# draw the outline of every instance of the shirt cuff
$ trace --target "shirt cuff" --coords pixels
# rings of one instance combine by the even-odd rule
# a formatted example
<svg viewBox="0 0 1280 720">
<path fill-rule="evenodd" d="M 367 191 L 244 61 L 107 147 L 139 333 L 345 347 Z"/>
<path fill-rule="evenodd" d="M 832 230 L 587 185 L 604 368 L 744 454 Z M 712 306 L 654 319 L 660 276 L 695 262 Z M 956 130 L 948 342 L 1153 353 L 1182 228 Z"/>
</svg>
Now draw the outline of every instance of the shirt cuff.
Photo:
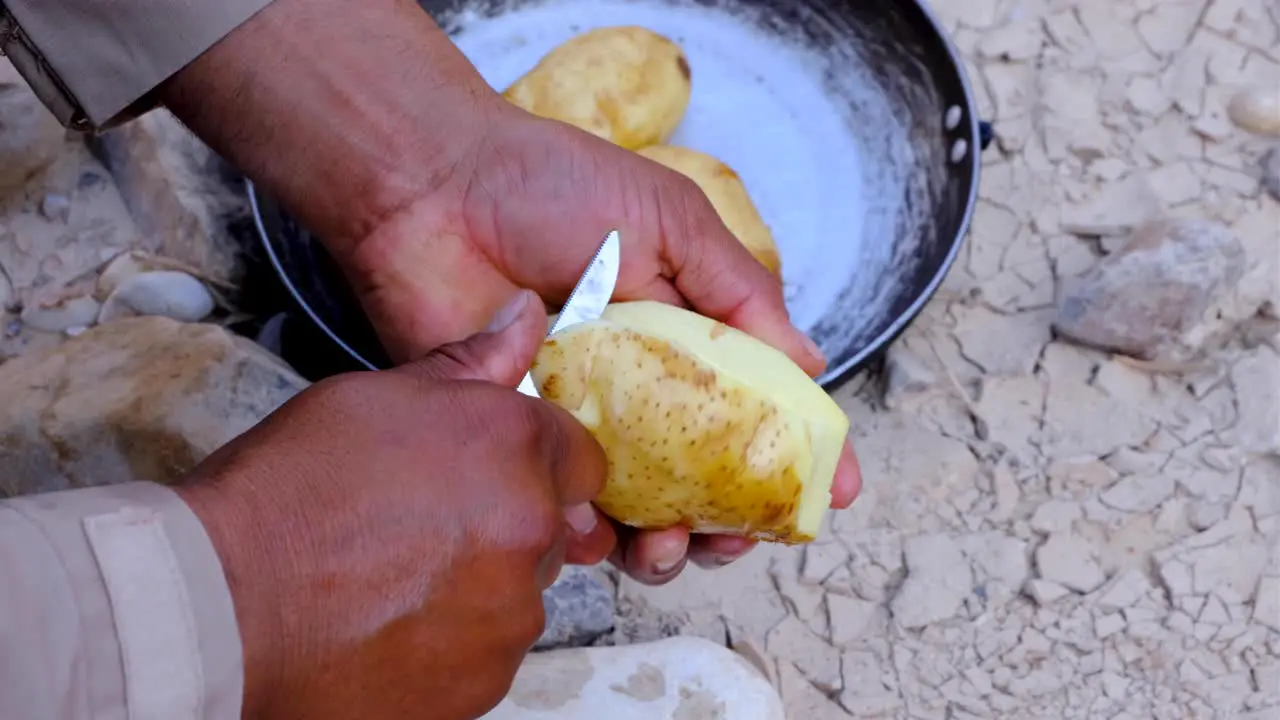
<svg viewBox="0 0 1280 720">
<path fill-rule="evenodd" d="M 45 104 L 66 126 L 82 130 L 111 126 L 149 110 L 155 104 L 149 99 L 154 89 L 269 4 L 271 0 L 25 0 L 0 0 L 0 54 L 6 54 Z"/>
<path fill-rule="evenodd" d="M 14 498 L 4 503 L 40 529 L 61 562 L 80 612 L 85 653 L 100 660 L 98 670 L 115 678 L 98 677 L 92 684 L 108 695 L 123 692 L 131 719 L 195 720 L 240 717 L 244 681 L 242 649 L 233 602 L 219 558 L 199 519 L 172 490 L 152 483 L 131 483 Z M 111 649 L 111 636 L 118 644 Z"/>
</svg>

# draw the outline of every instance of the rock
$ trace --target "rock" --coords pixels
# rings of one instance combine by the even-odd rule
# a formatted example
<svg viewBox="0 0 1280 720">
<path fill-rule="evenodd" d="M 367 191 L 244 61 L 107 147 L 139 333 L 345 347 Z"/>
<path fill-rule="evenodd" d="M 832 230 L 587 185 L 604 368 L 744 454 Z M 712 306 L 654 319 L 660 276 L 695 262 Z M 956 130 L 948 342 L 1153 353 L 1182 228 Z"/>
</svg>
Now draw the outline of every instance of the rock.
<svg viewBox="0 0 1280 720">
<path fill-rule="evenodd" d="M 555 583 L 543 593 L 543 602 L 546 613 L 546 626 L 542 635 L 534 646 L 534 650 L 585 646 L 614 628 L 614 595 L 589 569 L 575 566 L 565 566 Z"/>
<path fill-rule="evenodd" d="M 570 649 L 530 654 L 521 666 L 506 699 L 479 720 L 711 720 L 718 718 L 737 720 L 785 720 L 782 701 L 777 691 L 749 662 L 730 649 L 700 638 L 675 637 L 653 642 L 627 646 Z"/>
<path fill-rule="evenodd" d="M 97 322 L 106 323 L 117 318 L 138 315 L 161 316 L 184 322 L 197 322 L 211 315 L 215 305 L 213 297 L 203 283 L 188 274 L 176 271 L 161 270 L 135 274 L 123 280 L 103 304 Z"/>
<path fill-rule="evenodd" d="M 1059 300 L 1053 325 L 1058 334 L 1082 344 L 1150 359 L 1166 353 L 1177 354 L 1200 349 L 1192 345 L 1208 310 L 1245 274 L 1246 258 L 1242 245 L 1225 227 L 1206 221 L 1162 221 L 1152 222 L 1138 229 L 1120 250 L 1099 262 L 1093 270 L 1067 285 Z"/>
<path fill-rule="evenodd" d="M 1232 96 L 1227 106 L 1227 113 L 1232 122 L 1238 127 L 1253 134 L 1270 137 L 1280 137 L 1280 86 L 1268 88 L 1261 87 L 1242 90 Z"/>
<path fill-rule="evenodd" d="M 1280 201 L 1280 146 L 1272 148 L 1263 155 L 1260 161 L 1261 179 L 1262 186 L 1275 200 Z"/>
<path fill-rule="evenodd" d="M 951 618 L 957 613 L 973 589 L 972 570 L 959 545 L 948 535 L 934 534 L 909 538 L 904 545 L 904 555 L 908 574 L 897 594 L 892 599 L 890 607 L 896 621 L 904 628 L 913 629 Z"/>
<path fill-rule="evenodd" d="M 1036 565 L 1042 578 L 1056 583 L 1082 594 L 1092 592 L 1107 580 L 1088 542 L 1079 536 L 1067 533 L 1055 533 L 1042 545 L 1035 552 Z"/>
<path fill-rule="evenodd" d="M 8 61 L 0 57 L 0 194 L 20 188 L 30 179 L 51 165 L 64 149 L 66 132 L 62 126 L 40 101 Z"/>
<path fill-rule="evenodd" d="M 212 325 L 181 324 L 162 317 L 128 318 L 92 329 L 46 352 L 28 355 L 0 365 L 0 466 L 0 497 L 142 480 L 172 484 L 216 448 L 245 431 L 306 386 L 306 382 L 281 361 L 250 342 Z"/>
<path fill-rule="evenodd" d="M 228 226 L 249 216 L 247 197 L 226 164 L 167 111 L 158 110 L 93 139 L 93 148 L 116 180 L 121 195 L 141 232 L 151 238 L 151 244 L 162 256 L 184 262 L 215 283 L 236 283 L 243 271 L 238 242 L 228 230 Z"/>
</svg>

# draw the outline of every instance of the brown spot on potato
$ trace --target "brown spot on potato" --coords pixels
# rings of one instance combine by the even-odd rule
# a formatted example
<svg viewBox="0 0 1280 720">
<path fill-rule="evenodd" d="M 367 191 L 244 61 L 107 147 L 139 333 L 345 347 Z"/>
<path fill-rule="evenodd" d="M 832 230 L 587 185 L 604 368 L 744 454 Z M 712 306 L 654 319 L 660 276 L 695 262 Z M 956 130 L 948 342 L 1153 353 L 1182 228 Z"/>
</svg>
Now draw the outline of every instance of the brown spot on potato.
<svg viewBox="0 0 1280 720">
<path fill-rule="evenodd" d="M 554 401 L 560 397 L 562 380 L 560 376 L 554 373 L 547 375 L 543 382 L 542 393 L 545 399 Z"/>
<path fill-rule="evenodd" d="M 677 55 L 677 65 L 681 74 L 686 81 L 691 81 L 691 68 L 687 60 L 683 54 Z"/>
</svg>

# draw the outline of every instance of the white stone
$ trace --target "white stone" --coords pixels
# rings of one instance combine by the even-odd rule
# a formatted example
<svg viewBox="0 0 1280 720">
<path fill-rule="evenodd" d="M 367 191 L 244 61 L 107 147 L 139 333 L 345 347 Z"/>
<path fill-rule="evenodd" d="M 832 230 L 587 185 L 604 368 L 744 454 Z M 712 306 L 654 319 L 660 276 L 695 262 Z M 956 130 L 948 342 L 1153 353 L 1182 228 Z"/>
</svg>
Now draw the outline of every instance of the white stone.
<svg viewBox="0 0 1280 720">
<path fill-rule="evenodd" d="M 785 720 L 785 715 L 780 695 L 757 669 L 732 650 L 701 638 L 675 637 L 637 645 L 549 651 L 527 655 L 506 698 L 480 720 L 680 720 L 684 718 L 729 718 L 745 720 Z"/>
</svg>

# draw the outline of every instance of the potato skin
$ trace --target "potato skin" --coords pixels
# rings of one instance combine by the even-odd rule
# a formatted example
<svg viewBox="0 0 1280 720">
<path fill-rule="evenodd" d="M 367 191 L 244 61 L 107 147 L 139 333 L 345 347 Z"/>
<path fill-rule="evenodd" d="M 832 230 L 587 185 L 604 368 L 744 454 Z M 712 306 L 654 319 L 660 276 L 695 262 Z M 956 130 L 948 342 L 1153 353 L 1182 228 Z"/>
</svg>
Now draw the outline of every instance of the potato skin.
<svg viewBox="0 0 1280 720">
<path fill-rule="evenodd" d="M 502 93 L 507 100 L 533 114 L 567 123 L 631 150 L 667 140 L 682 120 L 691 96 L 691 72 L 687 59 L 679 46 L 667 38 L 642 27 L 623 26 L 598 29 L 581 34 L 558 46 L 540 60 L 536 66 Z"/>
<path fill-rule="evenodd" d="M 664 145 L 655 145 L 640 149 L 638 153 L 684 175 L 694 181 L 708 198 L 727 227 L 751 253 L 760 262 L 773 274 L 781 276 L 781 263 L 779 253 L 771 232 L 749 195 L 742 180 L 734 170 L 713 156 L 684 147 Z"/>
<path fill-rule="evenodd" d="M 588 323 L 566 330 L 545 342 L 531 371 L 544 398 L 569 410 L 591 431 L 609 458 L 609 477 L 595 504 L 610 517 L 635 528 L 652 529 L 683 526 L 700 533 L 723 533 L 788 544 L 808 542 L 815 538 L 796 529 L 798 509 L 809 465 L 807 428 L 786 416 L 762 394 L 733 381 L 676 345 L 621 326 Z"/>
</svg>

